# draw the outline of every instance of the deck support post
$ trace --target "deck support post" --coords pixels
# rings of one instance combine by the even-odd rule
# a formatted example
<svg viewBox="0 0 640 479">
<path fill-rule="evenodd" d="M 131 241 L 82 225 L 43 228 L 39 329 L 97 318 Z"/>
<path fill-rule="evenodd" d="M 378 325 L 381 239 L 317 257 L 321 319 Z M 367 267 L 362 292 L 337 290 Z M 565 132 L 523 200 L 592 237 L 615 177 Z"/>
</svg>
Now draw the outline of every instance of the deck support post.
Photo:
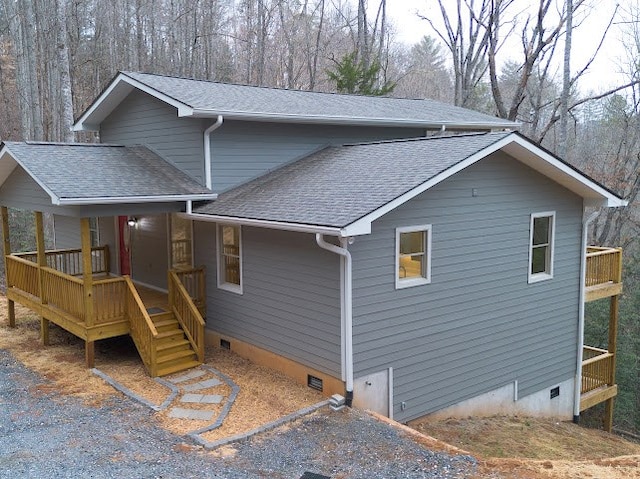
<svg viewBox="0 0 640 479">
<path fill-rule="evenodd" d="M 618 325 L 619 301 L 619 296 L 615 295 L 610 298 L 610 309 L 609 326 L 608 330 L 609 334 L 608 341 L 608 351 L 613 354 L 611 361 L 611 368 L 609 382 L 610 386 L 615 384 L 616 368 L 617 335 Z M 611 398 L 606 401 L 605 407 L 604 428 L 607 432 L 611 433 L 613 428 L 613 415 L 615 398 Z M 617 280 L 621 281 L 620 276 Z"/>
<path fill-rule="evenodd" d="M 81 243 L 83 271 L 83 297 L 85 318 L 85 325 L 89 330 L 94 324 L 93 278 L 91 248 L 90 224 L 89 218 L 81 218 Z M 85 353 L 87 367 L 92 368 L 94 365 L 94 340 L 85 339 Z M 88 331 L 88 337 L 92 333 Z"/>
<path fill-rule="evenodd" d="M 87 368 L 93 368 L 95 365 L 95 341 L 91 341 L 85 340 L 85 356 L 86 364 Z"/>
<path fill-rule="evenodd" d="M 42 212 L 36 211 L 35 216 L 36 242 L 37 250 L 38 278 L 38 287 L 40 300 L 42 304 L 47 304 L 48 301 L 45 295 L 44 280 L 42 268 L 47 266 L 46 257 L 46 253 L 44 235 L 44 224 Z M 41 325 L 41 339 L 44 346 L 49 345 L 49 321 L 43 316 L 40 317 Z"/>
<path fill-rule="evenodd" d="M 0 213 L 2 224 L 3 248 L 4 257 L 11 255 L 11 246 L 10 239 L 9 220 L 8 209 L 5 205 L 0 208 Z M 8 325 L 13 328 L 15 325 L 15 305 L 13 300 L 7 300 L 8 312 Z M 7 260 L 4 261 L 5 269 L 5 273 L 6 287 L 8 288 L 12 286 L 9 281 L 8 268 Z"/>
</svg>

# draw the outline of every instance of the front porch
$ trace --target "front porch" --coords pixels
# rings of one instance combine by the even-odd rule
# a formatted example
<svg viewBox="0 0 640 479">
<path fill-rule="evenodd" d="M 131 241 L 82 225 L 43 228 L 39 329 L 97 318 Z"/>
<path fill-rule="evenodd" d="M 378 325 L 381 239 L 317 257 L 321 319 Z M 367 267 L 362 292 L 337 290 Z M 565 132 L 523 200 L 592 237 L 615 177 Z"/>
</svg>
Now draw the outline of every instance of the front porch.
<svg viewBox="0 0 640 479">
<path fill-rule="evenodd" d="M 94 367 L 94 341 L 122 335 L 130 334 L 151 377 L 164 375 L 201 364 L 204 359 L 205 272 L 202 268 L 169 270 L 167 274 L 168 293 L 164 294 L 150 289 L 137 287 L 129 276 L 116 276 L 111 273 L 108 246 L 90 247 L 89 219 L 81 219 L 82 249 L 45 250 L 41 213 L 36 213 L 37 252 L 11 254 L 7 209 L 2 207 L 3 237 L 4 241 L 9 325 L 15 326 L 14 302 L 18 302 L 37 313 L 41 318 L 41 335 L 44 345 L 48 344 L 50 321 L 85 341 L 85 354 L 87 366 Z"/>
</svg>

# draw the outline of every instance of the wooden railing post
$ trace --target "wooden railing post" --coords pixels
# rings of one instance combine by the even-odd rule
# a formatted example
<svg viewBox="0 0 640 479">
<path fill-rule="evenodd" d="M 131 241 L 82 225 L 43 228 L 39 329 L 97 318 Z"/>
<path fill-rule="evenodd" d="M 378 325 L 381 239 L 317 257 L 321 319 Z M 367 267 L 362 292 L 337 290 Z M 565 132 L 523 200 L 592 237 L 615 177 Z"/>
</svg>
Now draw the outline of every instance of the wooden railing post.
<svg viewBox="0 0 640 479">
<path fill-rule="evenodd" d="M 8 208 L 5 206 L 0 207 L 0 214 L 2 222 L 3 247 L 5 271 L 5 277 L 7 290 L 12 286 L 9 274 L 9 268 L 7 258 L 11 253 L 10 233 L 9 224 Z M 10 327 L 15 327 L 15 305 L 13 300 L 7 300 L 8 312 L 8 323 Z"/>
<path fill-rule="evenodd" d="M 45 288 L 43 272 L 42 268 L 47 266 L 45 243 L 44 236 L 44 225 L 42 212 L 35 212 L 36 241 L 37 251 L 38 279 L 38 294 L 41 304 L 47 304 L 48 300 L 45 293 Z M 49 321 L 42 316 L 40 317 L 41 325 L 41 337 L 43 345 L 49 345 Z"/>
<path fill-rule="evenodd" d="M 85 316 L 85 323 L 86 327 L 91 327 L 94 325 L 93 282 L 90 228 L 90 223 L 88 218 L 81 218 L 81 245 L 83 264 L 83 297 Z M 94 341 L 85 341 L 85 356 L 87 367 L 94 368 Z"/>
</svg>

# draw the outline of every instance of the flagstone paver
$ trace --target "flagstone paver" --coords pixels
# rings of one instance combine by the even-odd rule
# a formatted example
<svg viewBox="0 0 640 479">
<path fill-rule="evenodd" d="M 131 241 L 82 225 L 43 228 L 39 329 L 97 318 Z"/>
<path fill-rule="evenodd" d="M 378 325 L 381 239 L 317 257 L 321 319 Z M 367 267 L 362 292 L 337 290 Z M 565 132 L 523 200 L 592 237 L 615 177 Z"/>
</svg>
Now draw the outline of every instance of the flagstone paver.
<svg viewBox="0 0 640 479">
<path fill-rule="evenodd" d="M 191 392 L 209 388 L 217 386 L 223 383 L 216 378 L 212 378 L 207 380 L 195 383 L 182 386 L 182 389 L 187 392 Z"/>
<path fill-rule="evenodd" d="M 202 370 L 198 369 L 194 369 L 187 373 L 177 377 L 169 379 L 169 381 L 175 384 L 181 383 L 193 379 L 200 377 L 206 374 L 206 372 Z"/>
<path fill-rule="evenodd" d="M 180 400 L 180 402 L 187 403 L 212 404 L 219 404 L 223 399 L 223 395 L 213 395 L 191 394 L 184 394 Z"/>
<path fill-rule="evenodd" d="M 168 415 L 169 417 L 179 419 L 203 420 L 207 421 L 212 419 L 214 415 L 214 411 L 200 410 L 191 409 L 185 408 L 176 408 L 171 409 Z"/>
</svg>

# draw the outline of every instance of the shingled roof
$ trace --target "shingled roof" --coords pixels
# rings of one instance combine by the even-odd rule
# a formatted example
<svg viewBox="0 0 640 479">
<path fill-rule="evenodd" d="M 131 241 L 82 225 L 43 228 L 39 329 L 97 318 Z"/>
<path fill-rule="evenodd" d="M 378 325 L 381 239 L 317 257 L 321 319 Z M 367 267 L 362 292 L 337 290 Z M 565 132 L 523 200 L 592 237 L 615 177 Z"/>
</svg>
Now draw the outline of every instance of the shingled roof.
<svg viewBox="0 0 640 479">
<path fill-rule="evenodd" d="M 53 204 L 63 205 L 152 202 L 216 199 L 216 195 L 192 179 L 151 150 L 143 146 L 126 146 L 99 144 L 75 144 L 24 142 L 2 142 L 0 148 L 0 185 L 4 182 L 18 164 L 50 195 Z"/>
<path fill-rule="evenodd" d="M 225 221 L 252 224 L 271 222 L 292 225 L 308 225 L 341 230 L 344 236 L 369 233 L 371 221 L 475 162 L 498 150 L 504 151 L 523 163 L 537 170 L 596 204 L 619 206 L 625 203 L 613 193 L 517 133 L 499 132 L 386 141 L 327 148 L 219 195 L 217 200 L 195 208 L 194 213 L 202 219 L 209 216 L 221 222 Z"/>
<path fill-rule="evenodd" d="M 179 116 L 210 117 L 221 115 L 228 119 L 236 119 L 283 122 L 419 127 L 430 128 L 477 129 L 487 130 L 492 129 L 517 128 L 519 124 L 474 111 L 427 99 L 403 99 L 302 91 L 222 83 L 133 72 L 120 72 L 98 98 L 78 119 L 75 126 L 76 130 L 96 130 L 101 122 L 135 87 L 176 107 Z"/>
</svg>

